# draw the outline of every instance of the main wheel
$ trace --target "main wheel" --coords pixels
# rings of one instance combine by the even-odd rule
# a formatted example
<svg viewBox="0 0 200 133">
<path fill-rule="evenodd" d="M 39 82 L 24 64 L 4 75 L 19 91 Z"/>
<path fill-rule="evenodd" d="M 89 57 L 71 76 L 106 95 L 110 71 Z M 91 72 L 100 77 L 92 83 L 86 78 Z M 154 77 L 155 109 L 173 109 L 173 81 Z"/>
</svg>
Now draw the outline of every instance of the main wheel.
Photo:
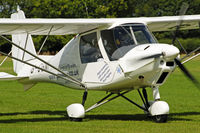
<svg viewBox="0 0 200 133">
<path fill-rule="evenodd" d="M 81 118 L 73 118 L 69 117 L 70 121 L 78 122 L 82 122 L 83 119 Z"/>
<path fill-rule="evenodd" d="M 153 116 L 155 122 L 160 123 L 165 123 L 167 121 L 168 115 L 166 114 L 164 115 L 159 115 Z"/>
</svg>

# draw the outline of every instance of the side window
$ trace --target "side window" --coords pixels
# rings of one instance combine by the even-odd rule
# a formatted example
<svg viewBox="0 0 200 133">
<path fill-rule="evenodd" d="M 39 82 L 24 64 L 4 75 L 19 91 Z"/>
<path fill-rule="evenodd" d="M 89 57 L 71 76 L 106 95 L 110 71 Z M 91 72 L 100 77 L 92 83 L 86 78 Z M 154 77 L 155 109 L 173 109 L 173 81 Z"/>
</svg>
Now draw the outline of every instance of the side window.
<svg viewBox="0 0 200 133">
<path fill-rule="evenodd" d="M 111 30 L 103 30 L 102 32 L 101 30 L 101 35 L 103 43 L 104 46 L 108 56 L 111 61 L 115 59 L 112 59 L 112 54 L 115 53 L 113 52 L 117 50 L 117 46 L 115 44 L 113 33 L 113 31 Z"/>
<path fill-rule="evenodd" d="M 84 63 L 96 62 L 101 59 L 103 58 L 100 51 L 98 44 L 97 38 L 97 34 L 95 31 L 94 33 L 86 34 L 88 35 L 81 36 L 80 43 L 80 54 L 81 62 Z"/>
</svg>

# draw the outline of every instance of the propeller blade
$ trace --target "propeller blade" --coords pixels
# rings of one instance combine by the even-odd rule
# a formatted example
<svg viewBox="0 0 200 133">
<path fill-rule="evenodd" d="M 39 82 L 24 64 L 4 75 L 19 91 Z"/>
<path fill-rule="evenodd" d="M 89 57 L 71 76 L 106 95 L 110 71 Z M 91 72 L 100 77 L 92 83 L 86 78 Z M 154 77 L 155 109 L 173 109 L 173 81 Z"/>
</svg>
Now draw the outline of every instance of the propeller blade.
<svg viewBox="0 0 200 133">
<path fill-rule="evenodd" d="M 194 83 L 197 87 L 198 88 L 200 89 L 200 84 L 189 72 L 180 61 L 176 58 L 174 60 L 179 67 L 186 76 Z"/>
<path fill-rule="evenodd" d="M 177 37 L 178 33 L 179 30 L 183 21 L 182 20 L 183 15 L 185 14 L 189 6 L 187 3 L 183 3 L 179 12 L 180 18 L 180 19 L 177 24 L 176 26 L 176 30 L 175 30 L 172 42 L 173 46 L 175 43 L 175 41 Z"/>
<path fill-rule="evenodd" d="M 179 10 L 179 15 L 184 15 L 189 7 L 189 4 L 184 2 L 181 7 L 180 12 Z"/>
<path fill-rule="evenodd" d="M 161 56 L 162 55 L 164 54 L 162 53 L 158 54 L 156 54 L 149 56 L 141 58 L 140 60 L 143 60 L 153 58 L 157 58 Z"/>
</svg>

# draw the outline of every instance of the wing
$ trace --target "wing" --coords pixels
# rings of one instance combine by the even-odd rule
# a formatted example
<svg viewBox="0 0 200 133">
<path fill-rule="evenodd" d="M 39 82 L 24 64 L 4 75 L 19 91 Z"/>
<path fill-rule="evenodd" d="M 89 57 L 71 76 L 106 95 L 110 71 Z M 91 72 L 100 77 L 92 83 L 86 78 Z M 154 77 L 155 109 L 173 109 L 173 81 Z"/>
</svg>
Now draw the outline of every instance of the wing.
<svg viewBox="0 0 200 133">
<path fill-rule="evenodd" d="M 91 30 L 97 28 L 104 26 L 109 26 L 109 24 L 102 20 L 101 19 L 97 21 L 98 20 L 92 19 L 19 19 L 15 20 L 11 19 L 0 19 L 0 34 L 3 35 L 19 34 L 28 33 L 34 35 L 47 35 L 52 27 L 52 29 L 50 33 L 50 35 L 59 35 L 72 34 L 76 34 Z"/>
<path fill-rule="evenodd" d="M 19 10 L 18 12 L 11 15 L 11 19 L 0 19 L 0 35 L 4 35 L 19 34 L 28 33 L 34 35 L 45 35 L 49 34 L 50 29 L 51 30 L 50 35 L 59 35 L 74 34 L 78 34 L 84 32 L 89 31 L 93 29 L 104 27 L 105 28 L 111 28 L 118 25 L 126 23 L 143 23 L 147 24 L 150 30 L 154 32 L 155 31 L 165 31 L 174 30 L 177 24 L 181 19 L 183 22 L 180 29 L 195 29 L 199 28 L 200 16 L 200 15 L 178 16 L 155 17 L 151 17 L 129 18 L 113 18 L 85 19 L 33 19 L 26 19 L 22 16 L 25 16 L 23 11 Z"/>
<path fill-rule="evenodd" d="M 45 35 L 49 34 L 50 29 L 51 30 L 50 35 L 56 35 L 75 34 L 80 33 L 91 30 L 96 28 L 108 26 L 113 23 L 111 19 L 110 20 L 100 19 L 26 19 L 23 11 L 19 10 L 18 12 L 12 14 L 10 19 L 0 19 L 0 35 L 1 35 L 22 34 L 27 33 L 34 35 Z"/>
<path fill-rule="evenodd" d="M 171 31 L 176 29 L 177 24 L 179 24 L 181 20 L 181 23 L 182 21 L 180 28 L 180 30 L 197 29 L 199 29 L 200 27 L 199 28 L 200 20 L 200 15 L 186 15 L 184 16 L 172 16 L 156 17 L 152 17 L 146 18 L 146 20 L 145 21 L 149 28 L 152 32 L 163 31 Z"/>
</svg>

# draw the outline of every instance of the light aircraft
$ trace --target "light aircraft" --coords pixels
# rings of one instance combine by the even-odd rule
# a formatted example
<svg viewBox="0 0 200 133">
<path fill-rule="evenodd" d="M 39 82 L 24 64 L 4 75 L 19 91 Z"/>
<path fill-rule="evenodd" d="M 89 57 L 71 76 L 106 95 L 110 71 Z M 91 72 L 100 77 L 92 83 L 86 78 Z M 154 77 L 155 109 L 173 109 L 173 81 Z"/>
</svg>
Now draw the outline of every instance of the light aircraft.
<svg viewBox="0 0 200 133">
<path fill-rule="evenodd" d="M 179 49 L 173 45 L 167 44 L 160 44 L 156 39 L 151 32 L 170 31 L 193 29 L 199 29 L 200 15 L 185 15 L 175 16 L 153 17 L 125 18 L 73 19 L 37 19 L 25 18 L 25 13 L 18 8 L 17 12 L 12 14 L 10 18 L 4 18 L 0 19 L 0 37 L 12 44 L 12 51 L 8 54 L 1 52 L 0 53 L 13 59 L 13 69 L 17 76 L 2 72 L 0 74 L 0 80 L 16 80 L 23 84 L 25 90 L 29 89 L 39 82 L 46 82 L 55 83 L 70 88 L 82 90 L 84 91 L 81 105 L 78 103 L 71 104 L 66 108 L 68 115 L 71 120 L 81 120 L 85 117 L 85 113 L 91 110 L 117 98 L 122 97 L 146 112 L 149 115 L 153 117 L 156 122 L 166 122 L 169 111 L 169 107 L 166 102 L 160 100 L 159 87 L 164 84 L 166 80 L 172 73 L 177 66 L 198 86 L 198 81 L 187 71 L 183 65 L 182 59 L 179 55 Z M 54 56 L 48 56 L 40 55 L 36 52 L 31 35 L 47 35 L 46 39 L 51 35 L 66 35 L 69 34 L 78 34 L 73 38 Z M 109 92 L 106 96 L 89 108 L 85 110 L 84 105 L 87 98 L 87 93 L 91 90 Z M 145 105 L 139 105 L 124 95 L 133 90 L 137 90 L 144 104 Z M 154 101 L 149 101 L 146 90 L 147 87 L 152 88 Z M 200 47 L 187 54 L 184 58 L 190 55 L 200 49 Z M 12 35 L 12 40 L 7 39 L 4 35 Z M 184 62 L 188 61 L 200 54 L 196 54 Z M 176 32 L 173 42 L 176 40 Z M 46 43 L 44 42 L 42 46 Z"/>
</svg>

